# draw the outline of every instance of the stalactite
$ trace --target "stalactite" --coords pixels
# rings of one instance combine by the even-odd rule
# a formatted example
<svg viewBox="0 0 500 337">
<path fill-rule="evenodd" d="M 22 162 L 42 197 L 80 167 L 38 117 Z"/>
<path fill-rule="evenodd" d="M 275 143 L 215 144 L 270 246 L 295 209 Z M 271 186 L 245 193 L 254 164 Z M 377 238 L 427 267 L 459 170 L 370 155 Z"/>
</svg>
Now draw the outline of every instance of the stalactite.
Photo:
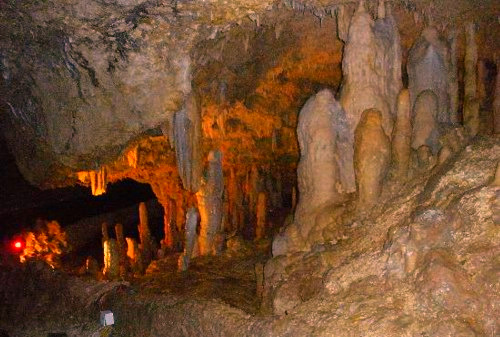
<svg viewBox="0 0 500 337">
<path fill-rule="evenodd" d="M 181 233 L 184 231 L 185 221 L 186 217 L 186 213 L 185 210 L 187 207 L 184 202 L 184 198 L 182 194 L 180 194 L 176 196 L 175 203 L 175 209 L 176 207 L 175 216 L 175 220 L 177 227 L 178 232 Z"/>
<path fill-rule="evenodd" d="M 198 99 L 195 94 L 190 94 L 186 100 L 183 109 L 175 113 L 174 122 L 174 131 L 175 147 L 178 171 L 182 181 L 184 188 L 192 192 L 197 192 L 199 189 L 202 165 L 201 150 L 201 139 L 202 135 L 201 126 L 201 111 Z"/>
<path fill-rule="evenodd" d="M 115 230 L 117 246 L 119 257 L 120 275 L 125 275 L 127 271 L 128 267 L 127 254 L 127 245 L 124 236 L 123 229 L 123 225 L 121 224 L 116 224 L 115 226 Z"/>
<path fill-rule="evenodd" d="M 120 271 L 120 255 L 117 247 L 117 243 L 115 239 L 109 239 L 104 242 L 104 266 L 103 273 L 107 278 L 111 279 L 115 279 L 119 277 Z"/>
<path fill-rule="evenodd" d="M 136 168 L 139 161 L 139 151 L 138 146 L 135 146 L 127 152 L 126 155 L 127 162 L 130 167 L 135 169 Z"/>
<path fill-rule="evenodd" d="M 140 222 L 138 228 L 139 235 L 140 241 L 140 247 L 142 262 L 146 267 L 151 261 L 153 254 L 152 240 L 150 232 L 147 208 L 145 203 L 142 201 L 139 205 L 139 218 Z"/>
<path fill-rule="evenodd" d="M 259 192 L 256 210 L 256 234 L 255 239 L 259 240 L 264 238 L 266 234 L 267 214 L 267 198 L 265 193 L 261 192 L 260 194 Z"/>
<path fill-rule="evenodd" d="M 408 89 L 403 89 L 398 96 L 398 103 L 397 114 L 392 139 L 392 157 L 394 165 L 394 177 L 399 180 L 404 181 L 407 179 L 411 152 L 411 141 L 412 129 L 410 111 L 410 101 Z"/>
<path fill-rule="evenodd" d="M 348 33 L 351 17 L 347 5 L 339 5 L 336 12 L 337 30 L 337 34 L 339 39 L 345 42 L 347 41 Z"/>
<path fill-rule="evenodd" d="M 164 123 L 160 125 L 161 130 L 163 135 L 167 138 L 168 143 L 171 149 L 175 149 L 175 143 L 174 126 L 174 122 L 175 114 L 173 113 L 169 113 Z"/>
<path fill-rule="evenodd" d="M 200 189 L 196 195 L 198 202 L 198 207 L 200 214 L 200 231 L 199 246 L 201 255 L 210 255 L 216 253 L 215 240 L 217 234 L 221 232 L 222 212 L 222 199 L 224 187 L 223 185 L 222 154 L 219 150 L 211 151 L 208 156 L 208 164 L 206 176 L 202 180 Z"/>
<path fill-rule="evenodd" d="M 179 256 L 178 265 L 178 271 L 185 271 L 188 269 L 191 258 L 197 242 L 197 237 L 196 230 L 198 222 L 198 211 L 192 207 L 188 209 L 186 216 L 186 224 L 185 237 L 184 252 Z"/>
<path fill-rule="evenodd" d="M 131 268 L 134 273 L 142 273 L 144 269 L 138 243 L 135 239 L 127 237 L 126 239 L 127 245 L 127 256 L 129 259 L 130 264 Z"/>
<path fill-rule="evenodd" d="M 476 33 L 474 23 L 469 23 L 466 28 L 466 43 L 464 65 L 464 108 L 463 112 L 464 120 L 464 124 L 470 137 L 476 136 L 479 130 L 480 124 L 479 111 L 480 105 L 477 93 L 477 67 L 478 55 L 476 39 Z"/>
<path fill-rule="evenodd" d="M 389 139 L 385 134 L 382 127 L 382 116 L 380 112 L 374 109 L 370 109 L 365 111 L 356 129 L 355 139 L 354 163 L 356 175 L 356 181 L 358 189 L 358 211 L 361 213 L 369 212 L 376 204 L 380 195 L 382 187 L 382 183 L 387 171 L 390 160 L 390 144 Z"/>
</svg>

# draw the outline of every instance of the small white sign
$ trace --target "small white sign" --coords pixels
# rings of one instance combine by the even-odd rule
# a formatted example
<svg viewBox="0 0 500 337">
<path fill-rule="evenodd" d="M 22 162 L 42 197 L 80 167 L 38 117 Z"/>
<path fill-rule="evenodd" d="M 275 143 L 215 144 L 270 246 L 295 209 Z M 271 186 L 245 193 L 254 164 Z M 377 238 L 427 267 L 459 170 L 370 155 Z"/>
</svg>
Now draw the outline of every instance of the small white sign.
<svg viewBox="0 0 500 337">
<path fill-rule="evenodd" d="M 114 318 L 113 313 L 109 310 L 105 310 L 107 311 L 101 311 L 100 314 L 100 323 L 102 326 L 106 326 L 113 325 L 114 323 Z"/>
</svg>

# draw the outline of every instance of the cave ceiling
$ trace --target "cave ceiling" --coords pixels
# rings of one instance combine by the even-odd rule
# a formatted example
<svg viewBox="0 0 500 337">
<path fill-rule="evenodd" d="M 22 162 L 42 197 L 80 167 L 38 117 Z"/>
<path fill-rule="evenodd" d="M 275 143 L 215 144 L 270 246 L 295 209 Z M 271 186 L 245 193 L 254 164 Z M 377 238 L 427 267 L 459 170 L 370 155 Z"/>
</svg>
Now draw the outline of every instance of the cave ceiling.
<svg viewBox="0 0 500 337">
<path fill-rule="evenodd" d="M 175 113 L 183 109 L 188 96 L 194 93 L 201 103 L 202 156 L 216 148 L 222 149 L 225 168 L 242 167 L 246 170 L 257 164 L 263 169 L 278 169 L 282 166 L 293 172 L 298 158 L 298 149 L 295 130 L 298 111 L 310 95 L 325 87 L 337 90 L 340 84 L 343 42 L 338 38 L 336 18 L 340 10 L 351 16 L 358 1 L 306 1 L 242 0 L 170 1 L 110 0 L 90 1 L 70 0 L 18 1 L 0 1 L 0 120 L 3 133 L 21 171 L 28 181 L 41 187 L 54 187 L 78 183 L 91 184 L 89 172 L 99 172 L 105 167 L 105 181 L 115 181 L 128 177 L 154 185 L 158 180 L 168 180 L 174 185 L 180 185 L 175 163 L 174 138 L 169 130 Z M 458 36 L 459 57 L 463 57 L 463 27 L 469 21 L 477 24 L 480 57 L 494 64 L 497 60 L 500 5 L 497 1 L 408 1 L 389 1 L 400 31 L 404 60 L 410 47 L 426 25 L 435 25 L 443 37 Z M 377 1 L 366 1 L 367 8 L 374 16 L 377 10 Z"/>
</svg>

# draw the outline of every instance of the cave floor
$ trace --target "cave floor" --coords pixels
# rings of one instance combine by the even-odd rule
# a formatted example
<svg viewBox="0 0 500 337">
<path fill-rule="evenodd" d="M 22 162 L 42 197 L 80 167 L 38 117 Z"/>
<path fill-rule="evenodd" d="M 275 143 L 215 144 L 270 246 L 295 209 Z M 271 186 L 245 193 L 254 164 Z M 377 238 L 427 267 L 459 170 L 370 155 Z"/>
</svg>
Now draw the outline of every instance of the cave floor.
<svg viewBox="0 0 500 337">
<path fill-rule="evenodd" d="M 260 306 L 260 301 L 256 294 L 256 285 L 255 264 L 263 263 L 270 257 L 266 246 L 255 245 L 251 253 L 234 255 L 225 254 L 215 257 L 198 257 L 192 260 L 187 271 L 183 272 L 177 272 L 177 262 L 179 254 L 173 254 L 162 259 L 153 261 L 148 268 L 145 275 L 131 280 L 132 287 L 138 289 L 145 295 L 170 295 L 209 300 L 220 300 L 231 306 L 242 310 L 250 314 L 258 314 Z"/>
</svg>

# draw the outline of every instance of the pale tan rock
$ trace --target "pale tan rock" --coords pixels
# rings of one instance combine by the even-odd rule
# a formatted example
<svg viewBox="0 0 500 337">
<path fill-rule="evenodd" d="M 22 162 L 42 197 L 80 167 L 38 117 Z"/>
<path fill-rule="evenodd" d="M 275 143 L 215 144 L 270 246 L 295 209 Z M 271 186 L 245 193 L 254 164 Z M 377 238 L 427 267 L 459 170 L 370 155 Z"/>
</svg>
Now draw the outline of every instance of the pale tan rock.
<svg viewBox="0 0 500 337">
<path fill-rule="evenodd" d="M 428 146 L 424 145 L 423 145 L 418 148 L 417 153 L 417 163 L 420 170 L 426 171 L 431 169 L 436 165 L 437 159 L 436 161 L 436 156 L 433 155 L 431 150 Z"/>
<path fill-rule="evenodd" d="M 407 89 L 403 89 L 398 96 L 398 105 L 395 125 L 392 136 L 392 160 L 394 167 L 394 174 L 397 179 L 404 181 L 407 179 L 411 155 L 411 137 L 412 133 L 410 101 L 409 92 Z"/>
<path fill-rule="evenodd" d="M 397 97 L 402 88 L 401 65 L 401 50 L 399 33 L 390 10 L 390 5 L 386 4 L 384 16 L 374 21 L 365 8 L 363 0 L 361 1 L 351 21 L 347 40 L 344 49 L 344 56 L 342 62 L 343 79 L 340 100 L 342 106 L 346 112 L 352 135 L 363 113 L 367 109 L 374 108 L 379 110 L 382 115 L 384 132 L 388 135 L 392 135 L 393 119 L 396 113 Z"/>
<path fill-rule="evenodd" d="M 375 206 L 377 202 L 382 189 L 382 184 L 389 166 L 391 149 L 389 140 L 382 127 L 382 114 L 377 109 L 369 109 L 364 112 L 360 121 L 356 129 L 354 148 L 354 163 L 358 195 L 358 210 L 365 213 Z"/>
<path fill-rule="evenodd" d="M 438 109 L 438 101 L 436 95 L 430 90 L 425 90 L 421 92 L 416 100 L 413 110 L 414 117 L 413 118 L 413 125 L 411 146 L 415 151 L 423 145 L 428 146 L 432 151 L 436 155 L 440 148 L 439 139 L 439 128 L 437 119 Z"/>
<path fill-rule="evenodd" d="M 310 231 L 314 225 L 314 220 L 317 212 L 327 205 L 341 203 L 345 200 L 347 192 L 351 190 L 351 185 L 354 180 L 352 164 L 352 140 L 344 111 L 331 92 L 325 89 L 310 98 L 300 112 L 297 131 L 301 155 L 298 167 L 298 179 L 299 199 L 295 213 L 294 223 L 282 233 L 276 237 L 273 243 L 273 254 L 284 254 L 287 250 L 303 249 Z"/>
</svg>

